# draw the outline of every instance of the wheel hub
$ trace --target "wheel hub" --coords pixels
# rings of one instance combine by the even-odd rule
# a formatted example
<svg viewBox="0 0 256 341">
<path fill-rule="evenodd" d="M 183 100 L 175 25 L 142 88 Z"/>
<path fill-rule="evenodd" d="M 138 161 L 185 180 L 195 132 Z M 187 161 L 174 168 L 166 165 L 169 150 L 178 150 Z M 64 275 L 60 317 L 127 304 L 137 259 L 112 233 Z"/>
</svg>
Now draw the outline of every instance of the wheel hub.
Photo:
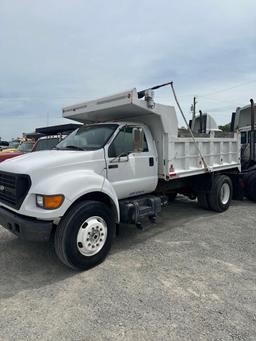
<svg viewBox="0 0 256 341">
<path fill-rule="evenodd" d="M 221 188 L 221 201 L 223 205 L 227 204 L 230 198 L 230 185 L 229 187 L 228 183 L 224 183 Z"/>
<path fill-rule="evenodd" d="M 97 216 L 93 216 L 85 220 L 80 227 L 78 232 L 77 239 L 77 246 L 80 253 L 85 256 L 92 256 L 99 252 L 105 244 L 107 235 L 107 225 L 103 218 Z"/>
</svg>

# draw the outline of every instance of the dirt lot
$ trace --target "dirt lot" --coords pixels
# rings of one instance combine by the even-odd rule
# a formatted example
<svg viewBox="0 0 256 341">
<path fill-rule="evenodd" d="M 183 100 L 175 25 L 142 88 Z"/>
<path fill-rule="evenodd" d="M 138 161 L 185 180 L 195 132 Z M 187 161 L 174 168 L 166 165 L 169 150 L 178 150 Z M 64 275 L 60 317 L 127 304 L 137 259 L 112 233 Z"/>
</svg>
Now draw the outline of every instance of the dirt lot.
<svg viewBox="0 0 256 341">
<path fill-rule="evenodd" d="M 103 264 L 87 272 L 77 273 L 66 268 L 61 264 L 46 244 L 22 242 L 1 228 L 0 233 L 0 340 L 7 340 L 176 340 L 256 340 L 256 206 L 249 202 L 235 202 L 227 212 L 220 214 L 204 211 L 198 208 L 195 202 L 188 202 L 180 197 L 176 202 L 164 210 L 156 225 L 152 225 L 142 232 L 131 226 L 121 226 L 120 237 L 115 240 L 111 254 Z"/>
</svg>

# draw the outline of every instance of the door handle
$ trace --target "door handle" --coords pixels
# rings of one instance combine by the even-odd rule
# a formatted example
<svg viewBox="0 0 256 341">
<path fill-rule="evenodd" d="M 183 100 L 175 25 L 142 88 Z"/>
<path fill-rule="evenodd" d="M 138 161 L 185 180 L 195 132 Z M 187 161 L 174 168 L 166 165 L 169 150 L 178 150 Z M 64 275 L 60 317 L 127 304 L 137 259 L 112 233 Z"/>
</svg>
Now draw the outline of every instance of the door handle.
<svg viewBox="0 0 256 341">
<path fill-rule="evenodd" d="M 107 166 L 109 167 L 107 168 L 111 169 L 118 168 L 118 164 L 112 164 Z"/>
<path fill-rule="evenodd" d="M 149 165 L 150 167 L 154 166 L 154 157 L 149 157 Z"/>
</svg>

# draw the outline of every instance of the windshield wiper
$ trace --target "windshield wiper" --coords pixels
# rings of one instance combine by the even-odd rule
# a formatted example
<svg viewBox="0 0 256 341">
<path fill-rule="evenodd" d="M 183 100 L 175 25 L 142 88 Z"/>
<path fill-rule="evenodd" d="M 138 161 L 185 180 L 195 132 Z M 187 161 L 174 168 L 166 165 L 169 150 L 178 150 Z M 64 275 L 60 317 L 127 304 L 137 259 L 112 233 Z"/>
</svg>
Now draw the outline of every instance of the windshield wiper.
<svg viewBox="0 0 256 341">
<path fill-rule="evenodd" d="M 79 150 L 84 151 L 84 149 L 80 147 L 73 145 L 69 145 L 63 148 L 57 148 L 59 149 L 66 150 L 70 150 L 68 149 L 73 150 L 71 149 L 75 150 Z"/>
</svg>

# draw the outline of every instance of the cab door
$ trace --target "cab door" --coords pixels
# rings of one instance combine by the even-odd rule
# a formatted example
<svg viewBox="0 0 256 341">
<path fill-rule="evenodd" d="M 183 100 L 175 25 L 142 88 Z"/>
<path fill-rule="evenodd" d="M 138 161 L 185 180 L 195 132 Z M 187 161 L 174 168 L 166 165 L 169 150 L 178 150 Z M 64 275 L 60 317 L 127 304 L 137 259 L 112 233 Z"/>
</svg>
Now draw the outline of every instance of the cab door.
<svg viewBox="0 0 256 341">
<path fill-rule="evenodd" d="M 157 161 L 155 152 L 150 133 L 144 131 L 144 139 L 142 152 L 134 151 L 134 137 L 133 130 L 137 126 L 123 126 L 115 137 L 111 144 L 106 147 L 106 155 L 107 177 L 112 184 L 116 192 L 119 199 L 140 195 L 154 191 L 156 187 L 158 179 L 157 170 Z"/>
</svg>

